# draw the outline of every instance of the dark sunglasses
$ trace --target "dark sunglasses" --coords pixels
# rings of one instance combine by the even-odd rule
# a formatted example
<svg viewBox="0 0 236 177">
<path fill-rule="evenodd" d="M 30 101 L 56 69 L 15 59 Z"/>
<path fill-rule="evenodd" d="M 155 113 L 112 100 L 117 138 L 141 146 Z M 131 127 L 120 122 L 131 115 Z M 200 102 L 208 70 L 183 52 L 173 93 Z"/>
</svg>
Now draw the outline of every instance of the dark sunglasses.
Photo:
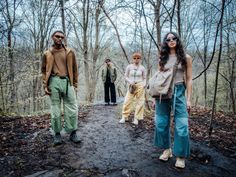
<svg viewBox="0 0 236 177">
<path fill-rule="evenodd" d="M 177 37 L 172 37 L 174 38 L 170 38 L 166 39 L 166 42 L 175 41 L 177 40 Z"/>
<path fill-rule="evenodd" d="M 59 39 L 59 38 L 64 39 L 64 36 L 56 35 L 54 36 Z"/>
</svg>

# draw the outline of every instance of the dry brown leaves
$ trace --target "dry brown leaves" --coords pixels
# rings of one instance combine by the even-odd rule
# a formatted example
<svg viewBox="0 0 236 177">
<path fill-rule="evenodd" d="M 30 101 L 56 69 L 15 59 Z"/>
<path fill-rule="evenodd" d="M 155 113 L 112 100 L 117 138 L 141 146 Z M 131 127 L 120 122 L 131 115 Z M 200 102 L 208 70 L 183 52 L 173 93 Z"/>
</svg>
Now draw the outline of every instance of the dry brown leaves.
<svg viewBox="0 0 236 177">
<path fill-rule="evenodd" d="M 41 129 L 45 129 L 49 128 L 49 121 L 50 123 L 49 115 L 44 115 L 46 116 L 22 117 L 12 117 L 4 116 L 0 117 L 0 122 L 1 126 L 0 131 L 0 156 L 8 155 L 10 153 L 16 152 L 18 148 L 23 148 L 27 146 L 28 142 L 27 140 L 29 136 L 33 136 L 33 133 L 38 131 Z"/>
<path fill-rule="evenodd" d="M 236 158 L 236 116 L 232 114 L 228 113 L 220 112 L 216 112 L 213 121 L 213 128 L 211 136 L 209 136 L 209 130 L 211 114 L 211 110 L 209 109 L 198 107 L 194 107 L 191 113 L 189 121 L 189 126 L 191 134 L 191 138 L 198 141 L 205 142 L 208 146 L 213 147 L 214 147 L 218 150 L 223 152 L 225 155 Z"/>
</svg>

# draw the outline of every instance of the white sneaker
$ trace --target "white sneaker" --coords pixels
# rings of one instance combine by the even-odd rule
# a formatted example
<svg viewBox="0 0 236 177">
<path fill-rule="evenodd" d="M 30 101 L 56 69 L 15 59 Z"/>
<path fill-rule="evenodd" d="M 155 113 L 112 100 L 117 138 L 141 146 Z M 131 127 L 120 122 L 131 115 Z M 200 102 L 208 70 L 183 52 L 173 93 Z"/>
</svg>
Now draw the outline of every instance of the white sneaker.
<svg viewBox="0 0 236 177">
<path fill-rule="evenodd" d="M 164 150 L 162 154 L 159 158 L 160 160 L 165 161 L 169 161 L 167 160 L 173 156 L 172 154 L 172 150 L 170 148 L 165 150 Z"/>
<path fill-rule="evenodd" d="M 125 123 L 125 119 L 126 118 L 122 117 L 119 122 L 120 123 Z"/>
<path fill-rule="evenodd" d="M 186 159 L 177 157 L 176 160 L 175 167 L 179 168 L 183 168 L 181 169 L 185 168 L 185 160 Z"/>
<path fill-rule="evenodd" d="M 135 117 L 132 123 L 136 125 L 138 125 L 138 121 Z"/>
</svg>

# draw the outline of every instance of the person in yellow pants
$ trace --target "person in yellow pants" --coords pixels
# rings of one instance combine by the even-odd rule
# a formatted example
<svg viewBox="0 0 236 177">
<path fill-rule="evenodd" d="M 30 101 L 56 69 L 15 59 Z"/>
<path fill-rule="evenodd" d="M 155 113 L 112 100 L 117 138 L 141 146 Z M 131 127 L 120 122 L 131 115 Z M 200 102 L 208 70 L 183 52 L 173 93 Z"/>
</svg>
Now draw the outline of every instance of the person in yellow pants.
<svg viewBox="0 0 236 177">
<path fill-rule="evenodd" d="M 125 97 L 125 98 L 122 111 L 122 117 L 119 122 L 120 123 L 125 123 L 125 121 L 127 121 L 129 116 L 135 106 L 135 112 L 134 117 L 133 124 L 138 125 L 138 121 L 143 119 L 144 109 L 144 103 L 145 99 L 144 95 L 145 93 L 144 89 L 146 84 L 146 70 L 142 64 L 141 65 L 141 61 L 142 57 L 141 54 L 137 52 L 133 54 L 132 59 L 133 59 L 133 63 L 127 66 L 125 74 L 125 79 L 129 84 L 129 88 Z"/>
</svg>

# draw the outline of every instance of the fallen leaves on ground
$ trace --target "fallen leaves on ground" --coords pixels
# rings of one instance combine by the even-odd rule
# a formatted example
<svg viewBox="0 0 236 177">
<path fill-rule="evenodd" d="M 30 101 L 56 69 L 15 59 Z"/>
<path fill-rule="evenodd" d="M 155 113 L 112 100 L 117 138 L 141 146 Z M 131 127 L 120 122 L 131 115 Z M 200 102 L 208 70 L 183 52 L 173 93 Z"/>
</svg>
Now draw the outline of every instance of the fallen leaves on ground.
<svg viewBox="0 0 236 177">
<path fill-rule="evenodd" d="M 231 157 L 236 158 L 236 115 L 232 114 L 233 113 L 216 112 L 213 121 L 213 129 L 210 137 L 209 134 L 209 128 L 211 115 L 212 111 L 209 109 L 197 107 L 194 107 L 191 114 L 189 121 L 189 125 L 191 137 L 193 139 L 200 142 L 204 142 L 210 147 L 214 147 L 218 150 L 220 151 L 227 156 Z"/>
<path fill-rule="evenodd" d="M 0 116 L 0 165 L 7 171 L 13 171 L 17 176 L 17 172 L 21 173 L 23 171 L 29 169 L 33 164 L 41 162 L 51 145 L 51 136 L 48 132 L 50 127 L 50 115 L 48 114 L 42 116 L 20 117 Z M 230 113 L 216 112 L 213 122 L 213 130 L 211 136 L 209 136 L 209 126 L 211 114 L 211 110 L 206 108 L 194 107 L 190 115 L 189 124 L 191 139 L 207 145 L 214 148 L 229 157 L 236 158 L 236 116 Z M 137 128 L 135 125 L 134 138 L 139 136 L 139 134 L 146 131 L 153 132 L 155 127 L 154 122 L 154 112 L 150 113 L 140 123 Z M 191 149 L 191 157 L 205 164 L 209 162 L 211 157 L 210 156 L 199 151 L 199 149 Z M 80 106 L 79 109 L 78 119 L 82 121 L 86 121 L 86 118 L 93 108 L 93 106 Z M 38 159 L 38 161 L 32 162 L 31 158 L 34 159 Z M 40 169 L 33 169 L 39 171 L 44 169 L 38 168 Z M 43 136 L 36 136 L 39 134 L 43 134 Z M 173 123 L 172 125 L 172 131 L 173 129 Z M 3 158 L 7 156 L 7 159 Z M 132 119 L 133 114 L 131 116 Z"/>
</svg>

